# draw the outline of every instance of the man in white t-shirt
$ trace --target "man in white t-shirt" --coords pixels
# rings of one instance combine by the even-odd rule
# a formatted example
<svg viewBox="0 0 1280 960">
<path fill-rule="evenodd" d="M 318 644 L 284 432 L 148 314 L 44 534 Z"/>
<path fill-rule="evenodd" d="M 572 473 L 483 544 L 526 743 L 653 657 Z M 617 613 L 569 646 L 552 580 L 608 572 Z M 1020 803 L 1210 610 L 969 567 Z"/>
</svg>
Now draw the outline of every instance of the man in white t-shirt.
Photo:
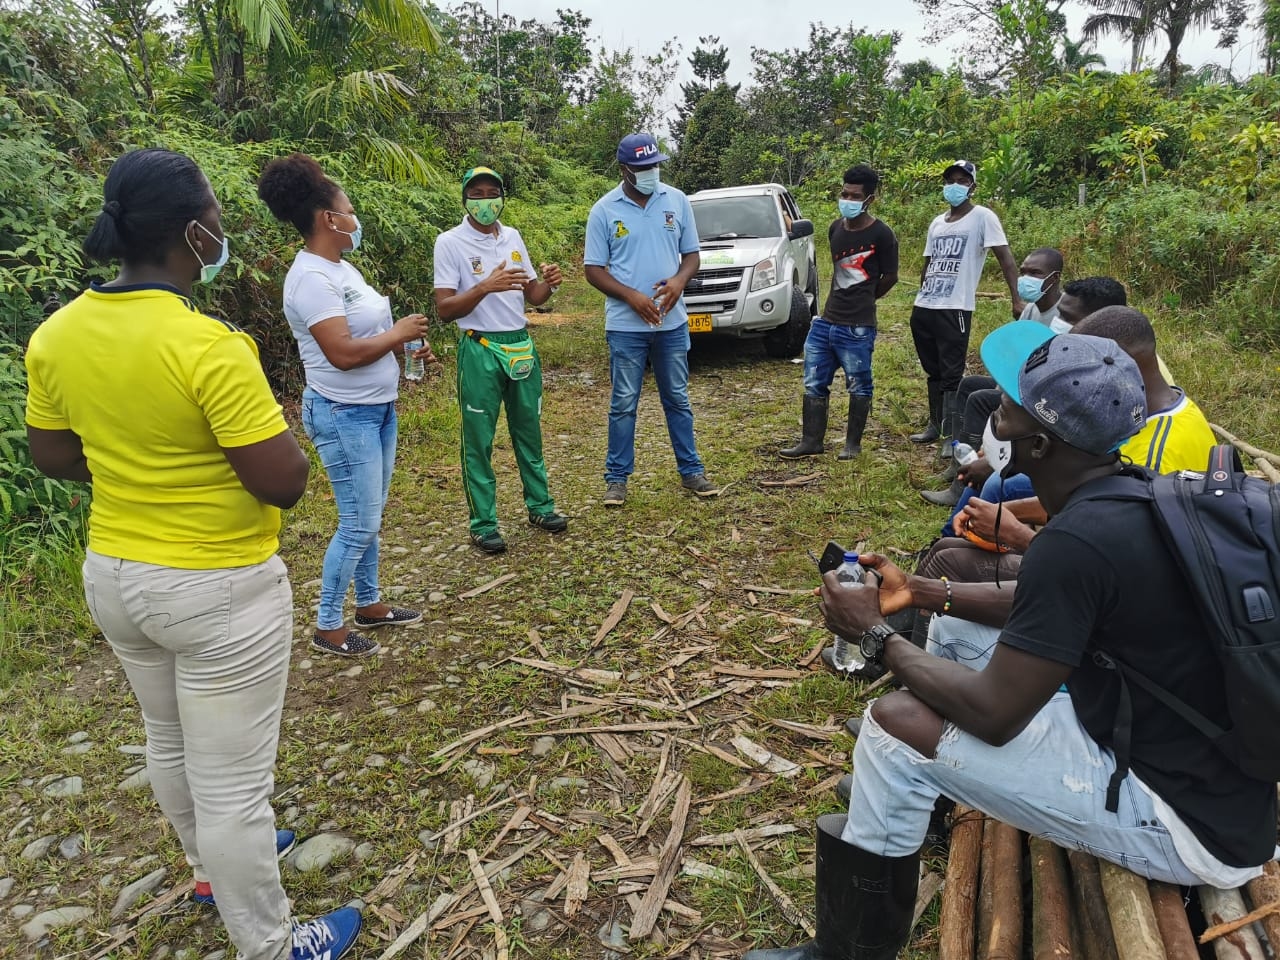
<svg viewBox="0 0 1280 960">
<path fill-rule="evenodd" d="M 999 219 L 989 208 L 971 202 L 976 186 L 976 166 L 968 160 L 957 160 L 943 172 L 943 195 L 951 210 L 936 217 L 928 228 L 920 288 L 911 317 L 911 330 L 918 358 L 927 378 L 930 420 L 925 430 L 909 437 L 915 443 L 931 442 L 950 434 L 950 421 L 956 412 L 956 392 L 963 376 L 976 293 L 988 250 L 993 251 L 1000 265 L 1012 298 L 1012 316 L 1018 317 L 1026 306 L 1017 291 L 1018 270 Z M 946 457 L 951 451 L 943 449 L 940 456 Z"/>
<path fill-rule="evenodd" d="M 499 530 L 496 509 L 496 480 L 492 465 L 492 448 L 500 408 L 505 405 L 512 447 L 520 473 L 529 523 L 554 534 L 568 529 L 567 517 L 556 511 L 547 483 L 541 432 L 542 380 L 540 361 L 527 331 L 524 304 L 544 304 L 562 281 L 558 265 L 541 263 L 541 280 L 534 271 L 519 231 L 498 221 L 505 203 L 503 179 L 496 171 L 482 166 L 469 169 L 462 179 L 463 222 L 437 237 L 434 250 L 435 301 L 441 319 L 456 321 L 460 330 L 456 385 L 461 416 L 462 473 L 470 515 L 470 538 L 484 553 L 502 553 L 507 545 Z"/>
</svg>

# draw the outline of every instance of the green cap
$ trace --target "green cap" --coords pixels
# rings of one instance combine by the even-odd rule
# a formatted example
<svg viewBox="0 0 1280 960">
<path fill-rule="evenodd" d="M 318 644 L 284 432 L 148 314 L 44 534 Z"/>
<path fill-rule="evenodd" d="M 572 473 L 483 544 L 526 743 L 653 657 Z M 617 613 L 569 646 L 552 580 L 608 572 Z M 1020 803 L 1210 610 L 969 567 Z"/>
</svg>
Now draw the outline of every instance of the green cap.
<svg viewBox="0 0 1280 960">
<path fill-rule="evenodd" d="M 467 170 L 462 177 L 462 189 L 465 190 L 471 181 L 478 177 L 489 177 L 497 181 L 499 187 L 505 190 L 505 186 L 501 175 L 491 168 L 486 166 L 477 166 Z"/>
</svg>

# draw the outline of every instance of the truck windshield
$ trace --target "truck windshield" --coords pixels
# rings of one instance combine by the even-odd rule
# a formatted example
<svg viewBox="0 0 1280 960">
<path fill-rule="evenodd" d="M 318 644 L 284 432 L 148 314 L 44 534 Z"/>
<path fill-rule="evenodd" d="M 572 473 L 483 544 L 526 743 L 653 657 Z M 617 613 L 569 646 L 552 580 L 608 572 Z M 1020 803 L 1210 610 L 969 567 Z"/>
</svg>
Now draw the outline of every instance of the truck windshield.
<svg viewBox="0 0 1280 960">
<path fill-rule="evenodd" d="M 780 211 L 777 201 L 769 195 L 748 196 L 711 198 L 701 200 L 691 199 L 700 240 L 776 237 L 783 235 Z"/>
</svg>

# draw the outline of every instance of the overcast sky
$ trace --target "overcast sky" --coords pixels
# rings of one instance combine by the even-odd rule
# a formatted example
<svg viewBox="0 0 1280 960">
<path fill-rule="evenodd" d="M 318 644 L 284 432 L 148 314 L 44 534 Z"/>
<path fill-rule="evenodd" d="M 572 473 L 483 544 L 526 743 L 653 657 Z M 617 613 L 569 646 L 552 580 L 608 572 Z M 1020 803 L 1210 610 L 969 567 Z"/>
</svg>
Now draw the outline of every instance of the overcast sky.
<svg viewBox="0 0 1280 960">
<path fill-rule="evenodd" d="M 899 63 L 926 57 L 943 67 L 953 60 L 955 47 L 963 41 L 963 28 L 956 29 L 957 37 L 949 46 L 928 45 L 923 41 L 924 25 L 916 5 L 908 0 L 855 4 L 845 0 L 806 0 L 800 3 L 777 0 L 652 0 L 641 3 L 623 3 L 611 0 L 481 0 L 492 12 L 496 3 L 503 13 L 519 19 L 554 20 L 556 8 L 578 9 L 592 19 L 591 31 L 596 42 L 610 49 L 633 47 L 640 53 L 656 53 L 665 39 L 678 38 L 682 46 L 682 72 L 678 80 L 691 79 L 686 60 L 701 35 L 717 35 L 729 51 L 731 83 L 750 80 L 750 51 L 753 46 L 774 50 L 806 44 L 809 22 L 821 22 L 828 26 L 848 25 L 851 10 L 856 9 L 855 25 L 871 32 L 900 31 Z M 1247 76 L 1261 65 L 1256 34 L 1251 29 L 1243 33 L 1240 45 L 1231 51 L 1216 50 L 1214 37 L 1208 33 L 1192 34 L 1181 47 L 1181 60 L 1195 66 L 1211 61 L 1232 66 L 1237 76 Z M 1112 70 L 1128 68 L 1128 43 L 1112 37 L 1098 46 Z M 1088 10 L 1078 2 L 1067 7 L 1071 34 L 1077 37 Z M 1164 56 L 1163 47 L 1146 51 L 1153 62 Z"/>
</svg>

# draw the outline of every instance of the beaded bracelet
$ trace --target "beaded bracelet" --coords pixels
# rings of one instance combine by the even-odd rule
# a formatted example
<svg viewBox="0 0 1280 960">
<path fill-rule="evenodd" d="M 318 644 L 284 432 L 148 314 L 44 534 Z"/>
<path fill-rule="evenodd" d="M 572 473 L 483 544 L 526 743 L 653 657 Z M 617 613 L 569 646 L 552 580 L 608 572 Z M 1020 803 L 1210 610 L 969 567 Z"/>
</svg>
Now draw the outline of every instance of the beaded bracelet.
<svg viewBox="0 0 1280 960">
<path fill-rule="evenodd" d="M 944 585 L 946 592 L 946 598 L 943 605 L 942 610 L 944 614 L 949 612 L 952 606 L 952 587 L 950 582 L 946 576 L 940 576 L 940 580 Z"/>
</svg>

